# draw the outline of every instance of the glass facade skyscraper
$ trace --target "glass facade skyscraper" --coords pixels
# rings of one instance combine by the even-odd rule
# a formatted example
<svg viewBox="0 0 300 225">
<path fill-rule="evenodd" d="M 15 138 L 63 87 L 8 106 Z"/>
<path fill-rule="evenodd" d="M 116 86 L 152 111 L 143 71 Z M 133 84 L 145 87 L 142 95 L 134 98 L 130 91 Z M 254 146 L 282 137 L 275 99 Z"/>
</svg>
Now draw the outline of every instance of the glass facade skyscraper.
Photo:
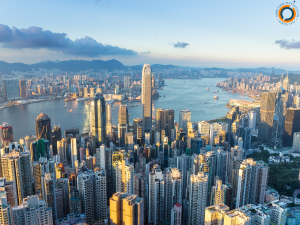
<svg viewBox="0 0 300 225">
<path fill-rule="evenodd" d="M 152 81 L 152 72 L 150 64 L 144 64 L 142 74 L 142 91 L 141 95 L 142 109 L 143 129 L 144 132 L 148 132 L 151 130 L 152 124 L 152 85 L 151 87 Z"/>
<path fill-rule="evenodd" d="M 92 133 L 94 140 L 93 148 L 94 154 L 97 147 L 98 149 L 102 144 L 106 145 L 106 109 L 105 100 L 102 94 L 97 92 L 93 100 L 92 113 L 91 123 Z"/>
</svg>

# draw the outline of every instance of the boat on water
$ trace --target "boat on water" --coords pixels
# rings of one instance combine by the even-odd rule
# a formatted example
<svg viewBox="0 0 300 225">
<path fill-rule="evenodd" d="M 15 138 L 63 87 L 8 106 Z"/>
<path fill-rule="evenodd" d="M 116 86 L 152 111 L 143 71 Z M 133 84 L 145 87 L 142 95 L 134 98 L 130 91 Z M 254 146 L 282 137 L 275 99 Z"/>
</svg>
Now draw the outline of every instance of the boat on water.
<svg viewBox="0 0 300 225">
<path fill-rule="evenodd" d="M 165 95 L 164 96 L 165 98 Z"/>
<path fill-rule="evenodd" d="M 64 106 L 64 108 L 67 108 L 67 106 Z"/>
<path fill-rule="evenodd" d="M 214 99 L 218 99 L 218 95 L 216 95 L 215 94 Z"/>
<path fill-rule="evenodd" d="M 214 93 L 218 93 L 216 92 L 211 92 Z"/>
<path fill-rule="evenodd" d="M 209 87 L 208 89 L 207 87 L 207 91 L 210 91 Z"/>
<path fill-rule="evenodd" d="M 207 102 L 204 102 L 205 105 Z"/>
</svg>

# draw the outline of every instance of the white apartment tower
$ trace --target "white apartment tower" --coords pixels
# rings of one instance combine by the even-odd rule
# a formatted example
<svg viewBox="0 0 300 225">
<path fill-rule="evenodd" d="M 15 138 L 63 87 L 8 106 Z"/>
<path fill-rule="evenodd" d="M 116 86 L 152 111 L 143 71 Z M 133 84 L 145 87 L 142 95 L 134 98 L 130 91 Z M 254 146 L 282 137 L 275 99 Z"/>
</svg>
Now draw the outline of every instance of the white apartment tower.
<svg viewBox="0 0 300 225">
<path fill-rule="evenodd" d="M 208 183 L 208 176 L 201 172 L 200 172 L 196 175 L 192 174 L 190 177 L 189 201 L 189 214 L 188 225 L 204 225 L 205 209 L 207 201 Z"/>
<path fill-rule="evenodd" d="M 165 186 L 166 190 L 165 193 L 165 215 L 167 220 L 170 221 L 171 219 L 171 211 L 173 207 L 176 203 L 182 204 L 182 196 L 183 176 L 182 171 L 177 169 L 178 168 L 167 168 L 165 174 Z"/>
<path fill-rule="evenodd" d="M 164 201 L 165 195 L 165 184 L 164 177 L 163 173 L 160 168 L 155 168 L 154 171 L 149 174 L 149 201 L 148 222 L 157 225 L 164 221 L 165 219 Z"/>
</svg>

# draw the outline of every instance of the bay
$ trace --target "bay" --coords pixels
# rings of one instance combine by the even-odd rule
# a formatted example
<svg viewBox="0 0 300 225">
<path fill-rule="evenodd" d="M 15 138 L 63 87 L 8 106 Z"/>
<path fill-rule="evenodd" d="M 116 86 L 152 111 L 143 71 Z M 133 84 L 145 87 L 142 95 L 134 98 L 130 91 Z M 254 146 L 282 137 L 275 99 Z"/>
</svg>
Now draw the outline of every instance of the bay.
<svg viewBox="0 0 300 225">
<path fill-rule="evenodd" d="M 179 111 L 182 109 L 189 109 L 191 112 L 191 121 L 194 122 L 219 118 L 226 115 L 228 108 L 225 106 L 229 99 L 243 99 L 248 100 L 248 96 L 242 96 L 238 94 L 231 94 L 216 87 L 216 84 L 225 78 L 205 78 L 201 79 L 181 79 L 165 80 L 166 86 L 162 87 L 163 90 L 157 90 L 162 97 L 153 100 L 153 111 L 158 108 L 175 110 L 175 120 L 179 121 Z M 66 103 L 62 99 L 9 107 L 0 111 L 0 123 L 7 122 L 13 126 L 14 141 L 27 135 L 35 135 L 35 120 L 38 115 L 43 112 L 51 118 L 52 126 L 59 124 L 64 134 L 64 129 L 79 128 L 81 132 L 85 128 L 90 129 L 90 106 L 89 102 L 83 102 L 71 101 Z M 114 102 L 112 108 L 112 117 L 114 125 L 118 123 L 118 109 L 121 104 L 132 105 L 136 105 L 136 107 L 128 107 L 130 122 L 131 124 L 134 118 L 141 117 L 141 102 L 126 103 Z M 216 100 L 213 99 L 216 94 L 220 98 Z M 206 91 L 208 87 L 211 91 Z M 63 108 L 66 104 L 67 108 Z"/>
</svg>

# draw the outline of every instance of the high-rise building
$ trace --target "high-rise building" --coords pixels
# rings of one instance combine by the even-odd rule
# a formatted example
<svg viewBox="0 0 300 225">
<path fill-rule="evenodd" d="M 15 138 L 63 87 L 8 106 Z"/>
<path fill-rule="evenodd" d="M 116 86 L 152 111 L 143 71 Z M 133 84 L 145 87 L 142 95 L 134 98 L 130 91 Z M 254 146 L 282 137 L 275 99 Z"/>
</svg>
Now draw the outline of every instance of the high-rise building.
<svg viewBox="0 0 300 225">
<path fill-rule="evenodd" d="M 227 186 L 224 184 L 222 184 L 222 180 L 216 180 L 216 185 L 214 186 L 212 186 L 211 194 L 210 205 L 214 205 L 225 204 L 226 200 L 226 192 Z"/>
<path fill-rule="evenodd" d="M 102 94 L 97 92 L 93 100 L 91 126 L 92 130 L 92 134 L 94 138 L 93 154 L 94 152 L 95 154 L 96 148 L 99 148 L 102 144 L 106 145 L 106 111 L 105 100 Z"/>
<path fill-rule="evenodd" d="M 165 194 L 164 189 L 165 191 L 165 182 L 163 178 L 163 174 L 162 170 L 158 167 L 157 167 L 152 170 L 154 171 L 149 173 L 149 196 L 148 219 L 148 223 L 152 224 L 157 225 L 164 221 L 165 221 L 165 209 L 164 204 Z"/>
<path fill-rule="evenodd" d="M 97 171 L 96 170 L 94 177 L 94 183 L 95 191 L 94 189 L 95 201 L 95 217 L 96 219 L 100 219 L 107 218 L 107 180 L 106 171 L 102 169 Z"/>
<path fill-rule="evenodd" d="M 289 91 L 289 81 L 288 74 L 285 79 L 283 81 L 283 88 L 287 91 Z"/>
<path fill-rule="evenodd" d="M 230 225 L 250 225 L 251 223 L 251 219 L 243 212 L 239 210 L 232 210 L 225 213 L 224 220 L 223 224 Z"/>
<path fill-rule="evenodd" d="M 215 143 L 215 137 L 217 137 L 218 132 L 221 131 L 222 131 L 222 127 L 221 125 L 217 123 L 214 123 L 210 125 L 210 132 L 209 143 L 212 147 Z"/>
<path fill-rule="evenodd" d="M 262 92 L 261 101 L 260 113 L 261 115 L 261 120 L 259 124 L 258 138 L 258 142 L 261 143 L 270 143 L 272 134 L 272 130 L 274 118 L 275 109 L 276 93 L 270 92 Z"/>
<path fill-rule="evenodd" d="M 61 155 L 60 156 L 60 161 L 62 162 L 67 159 L 67 140 L 64 138 L 60 139 L 62 140 L 57 141 L 57 154 Z"/>
<path fill-rule="evenodd" d="M 142 119 L 140 118 L 134 118 L 133 121 L 133 134 L 135 138 L 137 138 L 138 128 L 141 124 L 142 126 Z"/>
<path fill-rule="evenodd" d="M 126 105 L 121 105 L 119 109 L 118 120 L 118 132 L 119 146 L 121 147 L 125 147 L 125 135 L 128 130 L 129 122 L 129 120 L 128 109 Z"/>
<path fill-rule="evenodd" d="M 72 167 L 75 168 L 76 161 L 78 161 L 78 157 L 77 142 L 76 138 L 71 138 L 71 157 Z"/>
<path fill-rule="evenodd" d="M 38 196 L 33 195 L 23 199 L 23 204 L 19 206 L 13 207 L 12 206 L 11 211 L 12 225 L 21 225 L 19 224 L 25 225 L 38 224 L 49 225 L 53 225 L 52 212 L 52 211 L 51 207 L 47 207 L 45 201 L 41 200 L 39 200 Z"/>
<path fill-rule="evenodd" d="M 182 204 L 183 184 L 183 175 L 182 171 L 175 168 L 169 169 L 171 168 L 167 168 L 165 172 L 165 183 L 166 187 L 165 198 L 165 216 L 168 221 L 172 220 L 171 219 L 171 213 L 172 209 L 176 203 Z"/>
<path fill-rule="evenodd" d="M 46 207 L 48 208 L 52 208 L 53 219 L 54 218 L 56 218 L 56 200 L 55 189 L 55 185 L 53 177 L 54 176 L 49 173 L 45 173 L 45 175 L 41 177 L 42 191 L 42 197 L 43 199 L 46 203 Z"/>
<path fill-rule="evenodd" d="M 125 92 L 128 92 L 130 87 L 130 76 L 129 75 L 125 75 L 124 78 L 124 88 Z"/>
<path fill-rule="evenodd" d="M 4 122 L 1 126 L 0 124 L 0 134 L 1 146 L 4 147 L 9 145 L 9 143 L 13 142 L 13 130 L 12 126 L 11 126 L 7 123 Z"/>
<path fill-rule="evenodd" d="M 283 145 L 287 147 L 291 147 L 293 145 L 293 141 L 294 133 L 296 132 L 300 132 L 300 109 L 298 108 L 288 108 L 287 110 L 284 128 L 283 143 Z"/>
<path fill-rule="evenodd" d="M 190 177 L 189 198 L 189 215 L 188 224 L 191 225 L 204 225 L 205 211 L 207 201 L 208 181 L 208 176 L 201 172 L 200 172 L 196 175 L 192 174 Z"/>
<path fill-rule="evenodd" d="M 171 211 L 171 225 L 181 225 L 182 215 L 182 205 L 178 203 L 177 203 L 175 204 L 174 205 L 174 206 Z"/>
<path fill-rule="evenodd" d="M 94 204 L 95 199 L 94 188 L 94 173 L 92 172 L 84 172 L 77 176 L 78 188 L 79 193 L 82 203 L 82 209 L 86 216 L 86 220 L 90 225 L 93 221 L 95 216 L 94 212 L 95 202 Z"/>
<path fill-rule="evenodd" d="M 123 159 L 122 162 L 118 162 L 116 166 L 116 190 L 117 192 L 134 193 L 134 167 L 128 163 L 129 162 L 125 159 Z"/>
<path fill-rule="evenodd" d="M 21 204 L 23 199 L 32 194 L 32 183 L 31 176 L 32 178 L 30 164 L 30 153 L 28 152 L 22 152 L 14 151 L 13 149 L 13 151 L 7 154 L 2 155 L 1 158 L 1 162 L 3 177 L 5 177 L 7 181 L 14 181 L 15 185 L 16 185 L 17 195 L 19 204 Z"/>
<path fill-rule="evenodd" d="M 144 224 L 144 200 L 141 198 L 135 195 L 127 193 L 117 192 L 110 199 L 110 224 L 113 225 L 125 224 L 142 225 Z"/>
<path fill-rule="evenodd" d="M 143 132 L 150 132 L 152 125 L 152 99 L 151 74 L 152 76 L 151 66 L 148 64 L 144 64 L 142 74 L 142 91 L 141 96 L 142 110 L 143 128 Z"/>
<path fill-rule="evenodd" d="M 107 103 L 106 106 L 106 123 L 108 124 L 112 124 L 112 105 Z"/>
<path fill-rule="evenodd" d="M 256 111 L 249 111 L 248 116 L 249 114 L 249 128 L 253 130 L 255 130 L 256 126 L 256 119 L 257 115 Z"/>
<path fill-rule="evenodd" d="M 131 132 L 126 132 L 125 135 L 125 149 L 128 153 L 128 150 L 133 151 L 134 142 L 133 139 L 133 133 Z"/>
<path fill-rule="evenodd" d="M 174 129 L 174 110 L 172 109 L 168 109 L 164 110 L 159 108 L 155 110 L 155 131 L 161 133 L 163 129 L 166 133 L 165 134 L 171 141 L 171 130 Z"/>
<path fill-rule="evenodd" d="M 250 158 L 246 159 L 241 162 L 237 162 L 232 164 L 230 173 L 233 178 L 231 181 L 233 188 L 233 197 L 236 198 L 236 208 L 246 205 L 250 203 L 259 204 L 263 204 L 264 200 L 266 185 L 267 187 L 268 173 L 268 166 L 264 162 L 260 161 L 254 161 Z"/>
<path fill-rule="evenodd" d="M 5 177 L 1 177 L 0 180 L 0 195 L 2 195 L 2 193 L 5 193 L 7 202 L 9 203 L 10 207 L 13 207 L 18 205 L 17 191 L 16 186 L 14 181 L 7 181 Z"/>
<path fill-rule="evenodd" d="M 20 97 L 22 98 L 26 98 L 26 80 L 21 80 L 19 81 L 20 93 Z"/>
<path fill-rule="evenodd" d="M 190 122 L 191 118 L 191 114 L 190 110 L 186 109 L 184 109 L 180 111 L 179 114 L 179 128 L 183 129 L 184 132 L 187 133 L 187 122 Z"/>
<path fill-rule="evenodd" d="M 230 208 L 223 203 L 221 204 L 217 204 L 210 206 L 206 207 L 205 210 L 205 220 L 204 224 L 207 225 L 221 224 L 220 225 L 224 224 L 224 218 L 226 214 L 226 211 L 230 210 L 228 209 Z"/>
<path fill-rule="evenodd" d="M 198 122 L 198 133 L 202 134 L 200 135 L 210 134 L 210 124 L 204 121 L 200 121 L 202 122 Z"/>
<path fill-rule="evenodd" d="M 300 152 L 300 132 L 296 132 L 294 133 L 293 142 L 293 146 L 292 146 L 294 150 L 294 151 L 299 152 Z"/>
<path fill-rule="evenodd" d="M 52 139 L 52 147 L 53 155 L 56 155 L 58 153 L 57 148 L 57 142 L 61 140 L 62 139 L 62 135 L 60 126 L 55 126 L 54 124 L 54 128 L 52 134 L 53 132 Z"/>
<path fill-rule="evenodd" d="M 42 157 L 45 158 L 50 159 L 50 148 L 49 141 L 44 139 L 40 139 L 36 141 L 31 143 L 30 149 L 31 155 L 31 160 L 32 162 L 37 161 Z"/>
<path fill-rule="evenodd" d="M 48 117 L 49 116 L 43 113 L 42 113 L 36 118 L 35 123 L 36 121 L 36 140 L 43 139 L 49 140 L 50 146 L 52 142 L 52 137 L 51 132 L 52 134 L 51 123 L 51 119 Z"/>
<path fill-rule="evenodd" d="M 11 214 L 11 207 L 12 207 L 9 203 L 7 199 L 5 191 L 0 193 L 0 219 L 1 225 L 12 225 Z"/>
<path fill-rule="evenodd" d="M 15 100 L 20 99 L 20 93 L 19 80 L 15 78 L 5 78 L 7 79 L 3 79 L 3 98 L 9 100 Z"/>
</svg>

